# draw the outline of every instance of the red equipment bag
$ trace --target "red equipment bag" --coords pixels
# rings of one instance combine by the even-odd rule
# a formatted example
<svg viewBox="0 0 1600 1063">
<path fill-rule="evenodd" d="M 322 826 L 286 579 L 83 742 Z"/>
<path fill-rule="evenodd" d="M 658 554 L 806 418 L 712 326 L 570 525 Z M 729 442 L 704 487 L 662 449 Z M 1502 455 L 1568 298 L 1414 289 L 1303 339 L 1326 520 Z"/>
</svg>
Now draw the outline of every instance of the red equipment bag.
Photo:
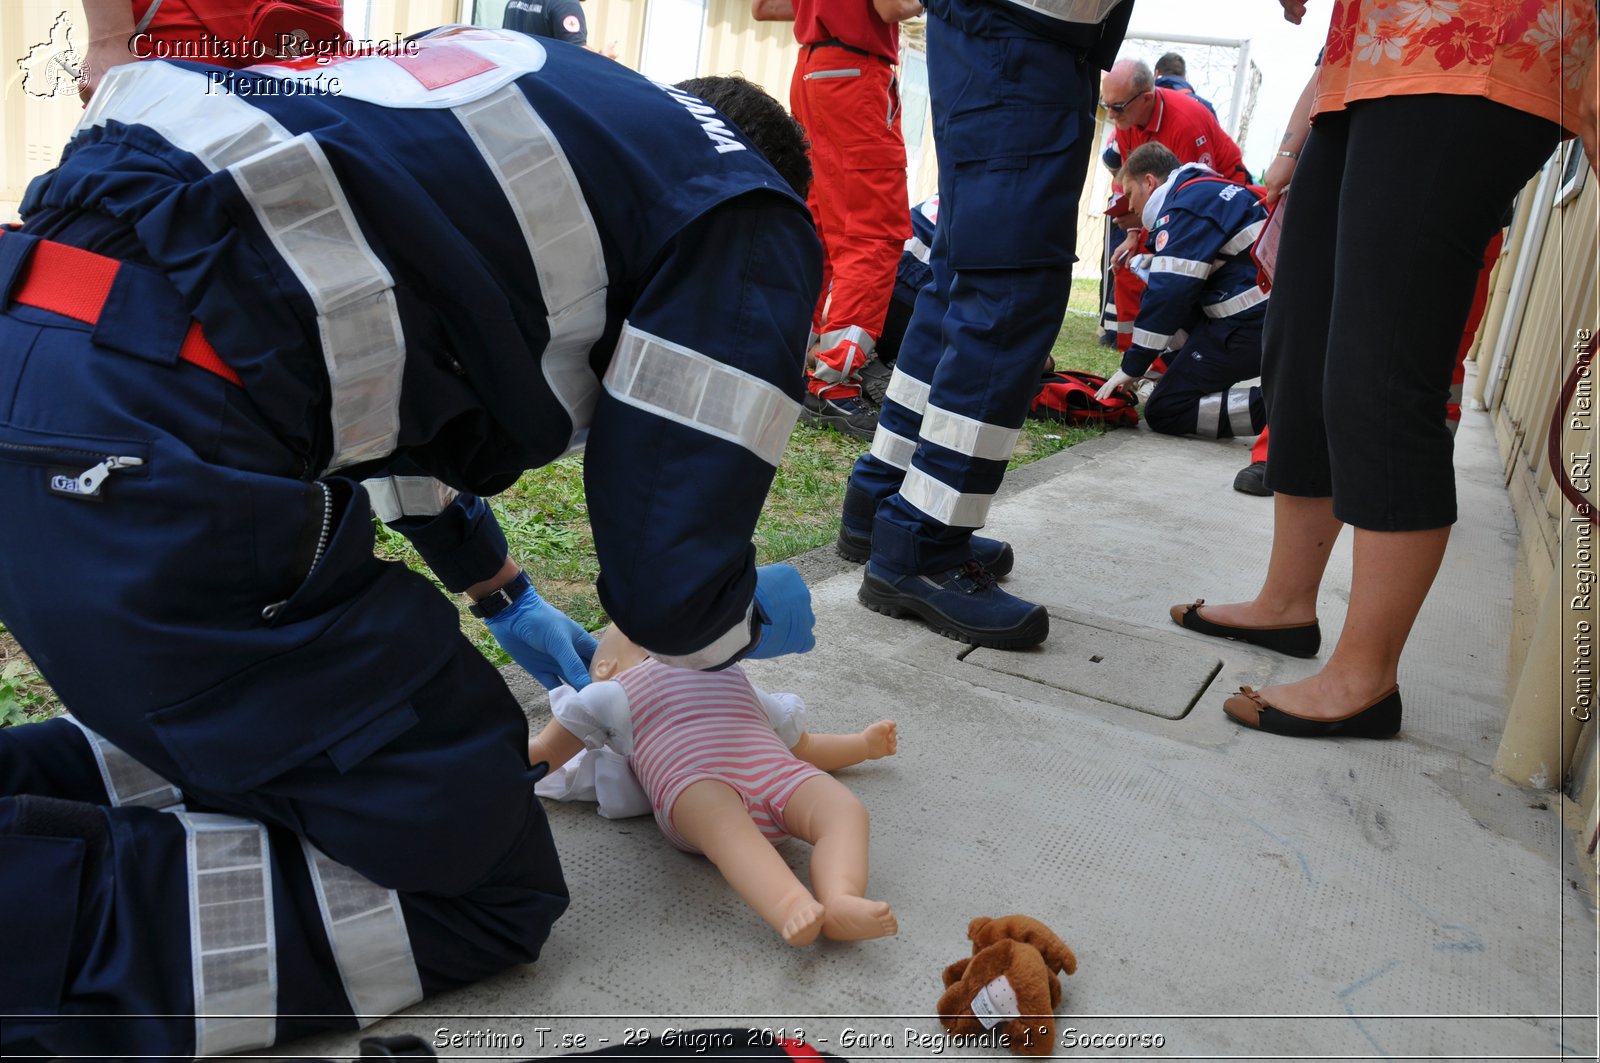
<svg viewBox="0 0 1600 1063">
<path fill-rule="evenodd" d="M 1045 374 L 1031 402 L 1028 415 L 1037 419 L 1055 421 L 1078 426 L 1101 425 L 1107 428 L 1137 425 L 1139 417 L 1136 402 L 1116 394 L 1103 403 L 1095 395 L 1108 378 L 1083 371 L 1061 370 Z"/>
</svg>

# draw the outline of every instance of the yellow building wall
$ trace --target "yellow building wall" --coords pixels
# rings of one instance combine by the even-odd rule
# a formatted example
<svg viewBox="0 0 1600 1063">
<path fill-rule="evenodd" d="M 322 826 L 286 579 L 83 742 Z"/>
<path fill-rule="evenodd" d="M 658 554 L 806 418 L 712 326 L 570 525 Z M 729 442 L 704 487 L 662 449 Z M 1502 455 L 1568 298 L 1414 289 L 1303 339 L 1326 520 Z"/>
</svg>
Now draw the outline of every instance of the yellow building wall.
<svg viewBox="0 0 1600 1063">
<path fill-rule="evenodd" d="M 1510 499 L 1519 530 L 1519 557 L 1514 579 L 1512 639 L 1506 656 L 1510 713 L 1494 768 L 1517 783 L 1543 788 L 1561 785 L 1584 729 L 1596 726 L 1582 719 L 1594 694 L 1592 665 L 1597 622 L 1594 597 L 1596 531 L 1576 522 L 1574 506 L 1562 495 L 1549 459 L 1548 435 L 1560 388 L 1577 361 L 1578 342 L 1600 325 L 1600 285 L 1596 270 L 1600 252 L 1600 181 L 1588 173 L 1581 192 L 1554 206 L 1553 188 L 1533 180 L 1524 191 L 1523 210 L 1532 211 L 1528 226 L 1543 232 L 1524 299 L 1490 330 L 1488 326 L 1480 349 L 1479 372 L 1500 377 L 1486 381 Z M 1600 431 L 1593 371 L 1564 412 L 1556 449 L 1558 463 L 1593 505 L 1595 438 Z M 1501 272 L 1514 271 L 1527 251 L 1513 247 L 1501 264 Z M 1502 343 L 1510 345 L 1498 368 L 1483 356 Z"/>
</svg>

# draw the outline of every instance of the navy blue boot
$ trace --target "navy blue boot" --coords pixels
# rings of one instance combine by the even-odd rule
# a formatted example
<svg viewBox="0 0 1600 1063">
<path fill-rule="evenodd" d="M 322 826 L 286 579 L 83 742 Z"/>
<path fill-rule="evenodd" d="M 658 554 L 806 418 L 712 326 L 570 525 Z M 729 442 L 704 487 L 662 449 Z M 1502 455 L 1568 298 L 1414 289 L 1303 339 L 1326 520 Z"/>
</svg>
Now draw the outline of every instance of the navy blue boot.
<svg viewBox="0 0 1600 1063">
<path fill-rule="evenodd" d="M 875 519 L 876 503 L 869 493 L 856 487 L 853 481 L 848 484 L 842 508 L 840 529 L 836 543 L 836 551 L 841 558 L 856 563 L 866 562 L 871 553 L 873 523 Z M 970 540 L 973 559 L 977 561 L 997 579 L 1008 575 L 1014 566 L 1014 553 L 1010 544 L 1000 540 L 973 535 Z"/>
<path fill-rule="evenodd" d="M 1024 649 L 1043 643 L 1049 632 L 1049 617 L 1045 608 L 1012 595 L 998 587 L 992 574 L 976 561 L 970 559 L 954 570 L 927 574 L 899 574 L 883 568 L 874 561 L 868 561 L 858 599 L 873 610 L 894 617 L 917 616 L 944 637 L 975 645 L 998 649 Z"/>
</svg>

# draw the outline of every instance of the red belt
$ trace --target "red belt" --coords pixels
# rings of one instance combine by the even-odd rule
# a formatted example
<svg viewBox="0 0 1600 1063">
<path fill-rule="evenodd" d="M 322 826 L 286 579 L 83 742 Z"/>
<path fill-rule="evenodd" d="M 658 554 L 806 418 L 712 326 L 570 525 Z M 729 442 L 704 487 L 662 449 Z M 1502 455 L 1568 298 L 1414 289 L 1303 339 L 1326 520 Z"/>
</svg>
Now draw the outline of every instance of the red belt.
<svg viewBox="0 0 1600 1063">
<path fill-rule="evenodd" d="M 12 295 L 14 302 L 52 312 L 89 324 L 96 324 L 122 263 L 117 260 L 48 240 L 39 239 Z M 178 357 L 241 387 L 242 380 L 220 357 L 203 335 L 199 323 L 191 319 Z"/>
</svg>

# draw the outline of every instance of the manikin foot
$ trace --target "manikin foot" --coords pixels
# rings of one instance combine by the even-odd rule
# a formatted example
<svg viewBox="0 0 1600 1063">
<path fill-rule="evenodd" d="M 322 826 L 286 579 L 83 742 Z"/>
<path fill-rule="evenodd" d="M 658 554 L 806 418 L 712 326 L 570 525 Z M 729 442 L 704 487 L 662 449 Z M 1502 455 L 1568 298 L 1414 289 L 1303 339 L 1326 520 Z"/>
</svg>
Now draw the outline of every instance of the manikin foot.
<svg viewBox="0 0 1600 1063">
<path fill-rule="evenodd" d="M 897 920 L 888 903 L 855 896 L 838 896 L 828 900 L 822 927 L 823 934 L 833 940 L 862 940 L 895 935 L 898 930 Z"/>
<path fill-rule="evenodd" d="M 803 947 L 812 944 L 824 927 L 825 919 L 824 906 L 808 896 L 798 901 L 787 914 L 780 931 L 782 937 L 787 944 L 794 947 Z"/>
</svg>

